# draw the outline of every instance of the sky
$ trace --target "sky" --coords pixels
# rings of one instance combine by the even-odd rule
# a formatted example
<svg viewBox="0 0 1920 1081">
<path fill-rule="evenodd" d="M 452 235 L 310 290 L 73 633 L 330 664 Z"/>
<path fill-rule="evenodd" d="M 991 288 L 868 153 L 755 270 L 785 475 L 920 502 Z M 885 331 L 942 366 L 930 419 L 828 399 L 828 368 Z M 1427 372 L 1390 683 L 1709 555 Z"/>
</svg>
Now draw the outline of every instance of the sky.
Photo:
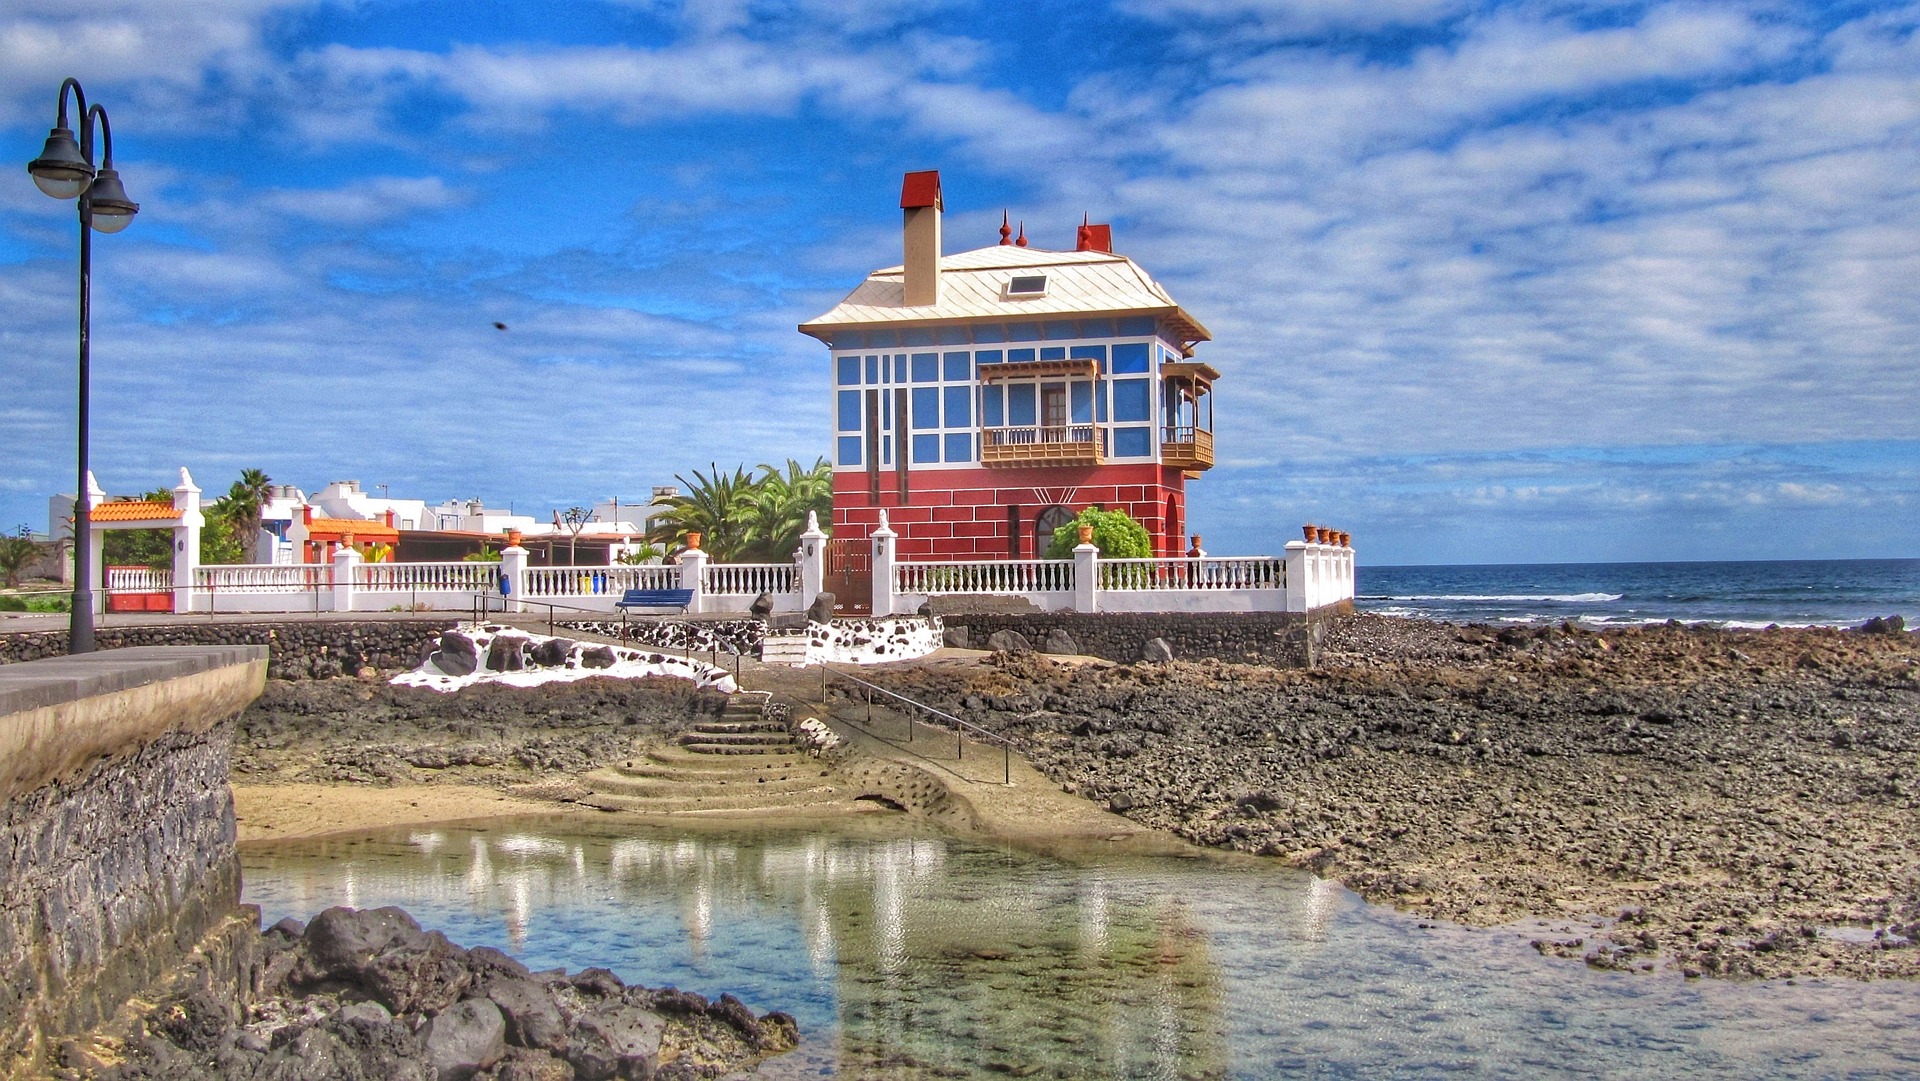
<svg viewBox="0 0 1920 1081">
<path fill-rule="evenodd" d="M 1190 486 L 1189 523 L 1219 555 L 1273 552 L 1307 520 L 1351 531 L 1362 563 L 1920 557 L 1920 3 L 1470 2 L 1466 0 L 1039 0 L 1025 5 L 961 0 L 288 2 L 261 0 L 9 0 L 0 10 L 0 141 L 22 165 L 40 152 L 63 76 L 76 76 L 112 119 L 116 164 L 141 213 L 125 233 L 95 238 L 93 268 L 93 464 L 111 493 L 167 486 L 183 464 L 212 495 L 249 466 L 309 490 L 346 477 L 430 501 L 477 497 L 527 513 L 637 495 L 697 468 L 815 459 L 831 446 L 827 349 L 794 329 L 900 256 L 900 173 L 942 170 L 949 253 L 994 243 L 1004 208 L 1040 247 L 1069 248 L 1086 212 L 1213 332 L 1219 465 Z M 72 204 L 43 197 L 21 167 L 0 188 L 0 528 L 46 528 L 46 497 L 73 487 L 76 226 Z"/>
</svg>

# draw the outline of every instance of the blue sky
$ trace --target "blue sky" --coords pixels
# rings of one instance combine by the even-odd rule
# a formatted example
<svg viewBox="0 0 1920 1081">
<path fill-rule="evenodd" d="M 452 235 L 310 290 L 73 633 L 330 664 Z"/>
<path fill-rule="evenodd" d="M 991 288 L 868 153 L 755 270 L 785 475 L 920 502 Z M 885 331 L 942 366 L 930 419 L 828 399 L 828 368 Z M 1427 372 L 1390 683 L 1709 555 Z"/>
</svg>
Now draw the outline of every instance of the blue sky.
<svg viewBox="0 0 1920 1081">
<path fill-rule="evenodd" d="M 1042 247 L 1070 247 L 1082 212 L 1114 223 L 1116 241 L 1216 333 L 1201 355 L 1219 368 L 1218 467 L 1194 485 L 1190 516 L 1214 552 L 1271 551 L 1307 519 L 1349 528 L 1368 562 L 1920 556 L 1920 5 L 1909 3 L 1470 3 L 1457 0 L 1120 0 L 1114 3 L 803 0 L 793 3 L 284 3 L 273 0 L 12 0 L 0 13 L 0 134 L 22 164 L 39 152 L 61 77 L 75 74 L 112 116 L 122 177 L 143 211 L 130 230 L 95 243 L 95 464 L 110 491 L 158 487 L 183 463 L 211 490 L 251 465 L 310 490 L 344 477 L 426 499 L 477 496 L 537 513 L 612 495 L 629 498 L 698 466 L 814 458 L 830 443 L 825 349 L 793 330 L 899 254 L 897 191 L 903 170 L 943 170 L 949 252 L 993 243 L 1004 206 Z M 71 205 L 42 197 L 21 168 L 0 190 L 0 523 L 44 526 L 46 495 L 72 488 L 74 236 Z"/>
</svg>

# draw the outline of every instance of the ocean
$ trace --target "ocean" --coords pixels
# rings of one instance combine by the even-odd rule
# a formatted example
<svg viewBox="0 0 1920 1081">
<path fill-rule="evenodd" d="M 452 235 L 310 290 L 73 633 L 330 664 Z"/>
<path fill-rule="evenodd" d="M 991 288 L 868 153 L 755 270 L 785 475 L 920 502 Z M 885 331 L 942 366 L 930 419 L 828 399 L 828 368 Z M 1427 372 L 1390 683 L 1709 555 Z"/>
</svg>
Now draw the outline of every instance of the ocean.
<svg viewBox="0 0 1920 1081">
<path fill-rule="evenodd" d="M 1730 627 L 1801 626 L 1853 626 L 1875 616 L 1901 615 L 1910 629 L 1920 626 L 1920 559 L 1758 561 L 1357 567 L 1357 607 L 1370 612 L 1457 622 L 1518 623 L 1577 621 L 1592 625 L 1634 625 L 1669 621 L 1706 622 Z"/>
</svg>

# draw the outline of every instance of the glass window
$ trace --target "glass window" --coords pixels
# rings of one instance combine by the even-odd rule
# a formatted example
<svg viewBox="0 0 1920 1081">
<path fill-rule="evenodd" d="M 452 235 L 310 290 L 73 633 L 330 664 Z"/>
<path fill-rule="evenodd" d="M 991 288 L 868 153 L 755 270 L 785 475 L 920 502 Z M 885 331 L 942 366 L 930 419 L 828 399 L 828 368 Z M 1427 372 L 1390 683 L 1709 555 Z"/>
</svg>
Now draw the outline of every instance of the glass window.
<svg viewBox="0 0 1920 1081">
<path fill-rule="evenodd" d="M 1030 347 L 1022 349 L 1007 349 L 1007 359 L 1008 363 L 1029 362 L 1035 359 L 1036 351 Z"/>
<path fill-rule="evenodd" d="M 935 429 L 940 427 L 939 419 L 940 389 L 936 387 L 918 387 L 912 390 L 912 428 L 917 429 Z"/>
<path fill-rule="evenodd" d="M 837 349 L 860 349 L 866 346 L 865 336 L 861 331 L 853 330 L 842 330 L 833 333 L 831 337 L 831 347 Z"/>
<path fill-rule="evenodd" d="M 907 366 L 908 358 L 906 354 L 895 354 L 894 359 L 894 368 L 893 381 L 899 383 L 907 383 Z"/>
<path fill-rule="evenodd" d="M 1117 319 L 1117 333 L 1122 336 L 1149 335 L 1156 333 L 1155 319 L 1151 316 L 1134 316 Z"/>
<path fill-rule="evenodd" d="M 915 353 L 911 358 L 912 381 L 918 383 L 930 383 L 939 381 L 939 366 L 937 353 Z"/>
<path fill-rule="evenodd" d="M 1108 401 L 1107 384 L 1097 382 L 1095 395 L 1096 423 L 1105 424 L 1108 420 Z"/>
<path fill-rule="evenodd" d="M 1074 381 L 1069 384 L 1070 404 L 1070 424 L 1087 424 L 1092 422 L 1092 383 L 1085 381 Z"/>
<path fill-rule="evenodd" d="M 1005 325 L 999 324 L 983 324 L 972 327 L 972 338 L 975 343 L 995 343 L 1007 341 Z"/>
<path fill-rule="evenodd" d="M 1113 417 L 1116 422 L 1145 421 L 1151 418 L 1149 387 L 1148 381 L 1143 379 L 1129 379 L 1113 381 Z"/>
<path fill-rule="evenodd" d="M 983 350 L 975 352 L 975 357 L 978 363 L 984 365 L 1002 363 L 1003 353 L 999 350 Z"/>
<path fill-rule="evenodd" d="M 857 386 L 861 383 L 860 358 L 856 356 L 842 356 L 837 359 L 837 383 L 842 386 Z"/>
<path fill-rule="evenodd" d="M 1036 424 L 1036 385 L 1029 383 L 1016 383 L 1007 387 L 1008 397 L 1008 422 L 1010 426 L 1032 426 Z"/>
<path fill-rule="evenodd" d="M 1014 323 L 1008 325 L 1007 330 L 1008 336 L 1007 340 L 1023 342 L 1041 340 L 1041 331 L 1038 323 Z"/>
<path fill-rule="evenodd" d="M 904 332 L 902 344 L 909 346 L 934 344 L 934 336 L 931 328 L 910 328 Z"/>
<path fill-rule="evenodd" d="M 1039 358 L 1042 360 L 1062 360 L 1066 359 L 1066 351 L 1065 347 L 1044 347 L 1039 350 Z"/>
<path fill-rule="evenodd" d="M 955 382 L 969 380 L 972 375 L 969 352 L 948 352 L 943 355 L 944 377 L 947 381 Z"/>
<path fill-rule="evenodd" d="M 1002 387 L 996 385 L 989 385 L 982 388 L 981 397 L 982 427 L 1001 427 L 1004 423 Z"/>
<path fill-rule="evenodd" d="M 1080 337 L 1078 325 L 1075 321 L 1050 321 L 1044 324 L 1043 328 L 1046 339 L 1051 340 L 1066 340 Z"/>
<path fill-rule="evenodd" d="M 950 463 L 971 462 L 973 459 L 971 434 L 948 434 L 944 437 L 945 453 L 945 461 Z"/>
<path fill-rule="evenodd" d="M 1149 352 L 1146 343 L 1126 343 L 1113 345 L 1111 370 L 1116 373 L 1143 373 L 1148 371 Z"/>
<path fill-rule="evenodd" d="M 880 371 L 878 356 L 868 355 L 866 359 L 866 383 L 871 384 L 878 384 L 882 381 Z"/>
<path fill-rule="evenodd" d="M 940 461 L 941 437 L 937 435 L 914 435 L 912 439 L 912 462 L 917 463 L 929 463 L 936 464 Z"/>
<path fill-rule="evenodd" d="M 898 330 L 871 330 L 866 333 L 867 347 L 886 348 L 898 346 L 900 342 L 900 336 Z"/>
<path fill-rule="evenodd" d="M 1069 356 L 1074 359 L 1094 359 L 1104 362 L 1107 354 L 1106 347 L 1101 345 L 1072 346 L 1069 351 Z"/>
<path fill-rule="evenodd" d="M 861 465 L 862 439 L 858 436 L 843 436 L 838 438 L 838 464 L 844 466 L 857 466 Z"/>
<path fill-rule="evenodd" d="M 1150 429 L 1143 427 L 1123 427 L 1114 430 L 1113 448 L 1115 457 L 1144 457 L 1152 454 L 1149 436 Z"/>
<path fill-rule="evenodd" d="M 1083 321 L 1081 325 L 1082 336 L 1090 338 L 1114 336 L 1113 321 L 1109 319 L 1092 319 Z"/>
<path fill-rule="evenodd" d="M 967 326 L 946 326 L 939 328 L 938 343 L 942 345 L 963 345 L 971 342 Z"/>
<path fill-rule="evenodd" d="M 945 426 L 949 428 L 970 428 L 972 424 L 970 412 L 971 400 L 971 388 L 967 386 L 949 386 L 944 389 L 945 417 Z"/>
<path fill-rule="evenodd" d="M 837 430 L 843 432 L 861 432 L 861 392 L 857 390 L 838 391 L 838 423 Z"/>
</svg>

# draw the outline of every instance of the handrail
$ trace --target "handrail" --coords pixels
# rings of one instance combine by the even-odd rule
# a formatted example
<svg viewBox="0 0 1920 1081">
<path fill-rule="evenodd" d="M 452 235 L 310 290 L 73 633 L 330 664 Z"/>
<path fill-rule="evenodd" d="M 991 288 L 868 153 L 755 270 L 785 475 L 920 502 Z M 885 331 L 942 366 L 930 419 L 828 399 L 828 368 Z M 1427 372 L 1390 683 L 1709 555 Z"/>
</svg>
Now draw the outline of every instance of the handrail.
<svg viewBox="0 0 1920 1081">
<path fill-rule="evenodd" d="M 1008 738 L 951 714 L 841 671 L 824 662 L 819 665 L 822 672 L 823 688 L 826 678 L 833 677 L 843 679 L 865 689 L 868 693 L 869 721 L 871 717 L 872 693 L 877 692 L 886 697 L 952 723 L 955 727 L 956 745 L 956 760 L 963 760 L 964 739 L 961 728 L 976 733 L 987 741 L 1001 745 L 1003 752 L 1003 784 L 1010 785 L 1010 761 L 1012 741 Z M 907 742 L 912 743 L 914 732 L 912 715 L 908 714 L 909 730 Z"/>
</svg>

